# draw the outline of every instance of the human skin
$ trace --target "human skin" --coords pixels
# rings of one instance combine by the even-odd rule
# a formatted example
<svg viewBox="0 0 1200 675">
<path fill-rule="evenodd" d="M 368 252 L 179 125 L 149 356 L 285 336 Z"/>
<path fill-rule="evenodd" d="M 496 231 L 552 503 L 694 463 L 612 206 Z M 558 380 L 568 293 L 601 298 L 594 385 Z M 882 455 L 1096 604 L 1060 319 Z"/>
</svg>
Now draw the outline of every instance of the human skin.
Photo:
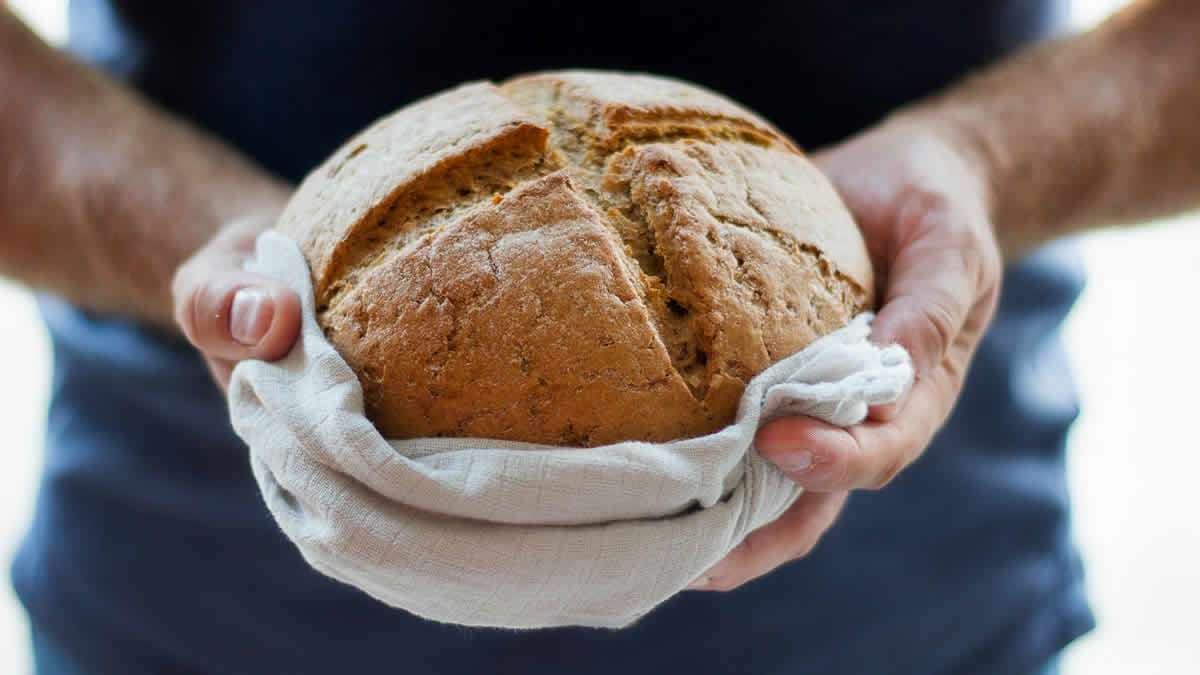
<svg viewBox="0 0 1200 675">
<path fill-rule="evenodd" d="M 1200 204 L 1200 43 L 1200 4 L 1192 0 L 1150 0 L 1137 4 L 1090 33 L 1036 47 L 935 97 L 895 113 L 873 129 L 814 157 L 838 188 L 861 225 L 879 275 L 882 303 L 871 338 L 881 344 L 900 343 L 912 354 L 917 375 L 913 389 L 901 404 L 873 410 L 868 422 L 843 430 L 806 418 L 781 419 L 760 429 L 756 449 L 808 490 L 781 519 L 753 533 L 725 559 L 697 580 L 696 588 L 729 590 L 809 551 L 836 518 L 850 489 L 879 489 L 918 457 L 953 408 L 973 353 L 995 310 L 1003 256 L 1013 257 L 1036 244 L 1088 227 L 1138 221 Z M 286 353 L 299 331 L 299 301 L 282 284 L 240 270 L 255 234 L 270 225 L 291 190 L 229 147 L 152 107 L 137 95 L 43 44 L 6 10 L 0 16 L 0 225 L 0 273 L 57 293 L 84 307 L 168 325 L 173 321 L 206 357 L 223 387 L 233 363 L 244 358 L 274 358 Z"/>
<path fill-rule="evenodd" d="M 136 318 L 174 332 L 182 324 L 194 342 L 211 358 L 274 358 L 286 353 L 298 332 L 299 302 L 282 283 L 241 272 L 236 262 L 253 236 L 240 238 L 225 224 L 236 222 L 238 228 L 269 226 L 292 192 L 290 186 L 263 171 L 235 150 L 160 110 L 135 93 L 45 44 L 4 6 L 0 9 L 0 274 L 53 292 L 86 309 Z M 233 339 L 229 320 L 233 296 L 239 288 L 261 289 L 270 306 L 242 319 L 252 328 L 267 329 L 262 337 L 244 345 Z M 183 262 L 205 244 L 225 256 L 211 256 L 185 298 L 176 304 L 171 282 Z M 225 359 L 217 377 L 229 367 Z"/>
<path fill-rule="evenodd" d="M 1136 222 L 1200 207 L 1200 10 L 1196 0 L 1155 0 L 1135 3 L 1091 32 L 1034 47 L 928 100 L 899 111 L 872 129 L 816 155 L 816 162 L 829 174 L 862 227 L 880 277 L 883 301 L 871 339 L 880 344 L 901 343 L 913 357 L 917 381 L 901 405 L 873 411 L 867 423 L 843 430 L 809 418 L 786 418 L 762 427 L 756 438 L 756 449 L 807 490 L 782 518 L 760 529 L 694 583 L 695 589 L 730 590 L 810 551 L 837 517 L 850 489 L 881 489 L 920 455 L 951 412 L 973 354 L 994 313 L 1003 258 L 1012 259 L 1042 242 L 1087 228 Z"/>
</svg>

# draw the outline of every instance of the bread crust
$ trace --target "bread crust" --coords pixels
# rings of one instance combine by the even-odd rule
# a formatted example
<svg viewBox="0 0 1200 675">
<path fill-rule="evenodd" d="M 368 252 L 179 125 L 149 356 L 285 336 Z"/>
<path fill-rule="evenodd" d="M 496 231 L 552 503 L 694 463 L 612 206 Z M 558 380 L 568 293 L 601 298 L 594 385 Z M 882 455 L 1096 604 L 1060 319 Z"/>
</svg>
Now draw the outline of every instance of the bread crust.
<svg viewBox="0 0 1200 675">
<path fill-rule="evenodd" d="M 686 83 L 651 76 L 572 71 L 520 77 L 500 85 L 473 82 L 406 107 L 364 130 L 306 178 L 282 216 L 278 228 L 298 241 L 312 268 L 319 323 L 362 382 L 368 415 L 386 437 L 474 436 L 564 445 L 596 445 L 625 440 L 663 441 L 711 433 L 732 422 L 745 382 L 762 370 L 844 324 L 872 303 L 873 278 L 862 236 L 831 185 L 788 139 L 765 121 L 724 98 Z"/>
</svg>

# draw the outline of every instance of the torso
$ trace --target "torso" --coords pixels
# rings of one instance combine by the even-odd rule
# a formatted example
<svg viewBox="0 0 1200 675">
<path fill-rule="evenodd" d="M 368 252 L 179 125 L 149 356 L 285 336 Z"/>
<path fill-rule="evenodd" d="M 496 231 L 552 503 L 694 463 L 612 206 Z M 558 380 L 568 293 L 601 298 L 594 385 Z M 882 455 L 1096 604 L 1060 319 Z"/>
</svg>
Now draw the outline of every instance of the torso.
<svg viewBox="0 0 1200 675">
<path fill-rule="evenodd" d="M 684 593 L 630 629 L 616 633 L 571 629 L 525 633 L 459 629 L 422 622 L 312 572 L 269 518 L 250 476 L 245 449 L 228 427 L 224 405 L 195 354 L 181 342 L 122 321 L 87 315 L 48 299 L 43 306 L 56 346 L 56 376 L 43 484 L 35 522 L 14 567 L 14 581 L 36 627 L 96 672 L 484 672 L 895 673 L 946 672 L 974 653 L 996 652 L 980 672 L 1018 672 L 1090 626 L 1068 528 L 1061 449 L 1076 404 L 1054 331 L 1082 283 L 1067 251 L 1059 248 L 1011 268 L 1000 316 L 980 353 L 956 413 L 927 455 L 884 491 L 854 495 L 841 520 L 812 555 L 732 594 Z M 578 10 L 557 3 L 189 2 L 74 0 L 71 49 L 139 88 L 152 99 L 228 140 L 280 175 L 297 180 L 353 131 L 398 106 L 461 81 L 564 66 L 636 69 L 697 81 L 748 104 L 810 149 L 834 141 L 1051 29 L 1060 6 L 1040 0 L 811 2 L 584 5 Z"/>
</svg>

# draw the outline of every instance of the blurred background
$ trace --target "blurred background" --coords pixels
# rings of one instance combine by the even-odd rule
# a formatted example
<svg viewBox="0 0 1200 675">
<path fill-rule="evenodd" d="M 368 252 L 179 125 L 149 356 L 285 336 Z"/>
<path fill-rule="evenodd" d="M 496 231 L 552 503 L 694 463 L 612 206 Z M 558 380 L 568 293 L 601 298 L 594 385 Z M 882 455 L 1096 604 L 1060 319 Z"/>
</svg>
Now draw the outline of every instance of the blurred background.
<svg viewBox="0 0 1200 675">
<path fill-rule="evenodd" d="M 1100 628 L 1070 647 L 1063 668 L 1064 675 L 1172 675 L 1200 672 L 1200 641 L 1195 634 L 1195 608 L 1200 606 L 1200 492 L 1194 488 L 1200 472 L 1200 442 L 1186 423 L 1195 408 L 1200 367 L 1189 359 L 1200 331 L 1200 314 L 1187 306 L 1200 286 L 1200 213 L 1127 231 L 1100 232 L 1082 238 L 1090 284 L 1067 323 L 1066 334 L 1085 411 L 1072 431 L 1070 462 L 1077 536 L 1086 558 L 1090 591 Z M 7 582 L 7 564 L 28 522 L 36 490 L 51 359 L 47 337 L 28 292 L 0 278 L 0 312 L 5 330 L 0 335 L 0 410 L 7 437 L 4 468 L 0 473 L 0 557 L 5 573 L 0 588 L 0 674 L 30 671 L 26 620 Z M 51 42 L 62 42 L 66 32 L 66 0 L 9 0 L 11 5 Z M 1073 22 L 1080 30 L 1094 24 L 1125 3 L 1121 0 L 1073 0 Z"/>
</svg>

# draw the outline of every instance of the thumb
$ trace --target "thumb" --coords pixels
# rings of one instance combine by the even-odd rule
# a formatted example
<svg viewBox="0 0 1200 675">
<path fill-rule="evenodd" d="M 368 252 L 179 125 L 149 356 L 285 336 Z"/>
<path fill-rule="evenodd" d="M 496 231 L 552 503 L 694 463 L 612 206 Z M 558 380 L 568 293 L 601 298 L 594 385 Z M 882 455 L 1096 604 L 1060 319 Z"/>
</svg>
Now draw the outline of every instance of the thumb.
<svg viewBox="0 0 1200 675">
<path fill-rule="evenodd" d="M 175 318 L 189 341 L 208 357 L 233 361 L 251 358 L 269 360 L 280 358 L 288 352 L 296 340 L 300 326 L 300 303 L 295 293 L 282 282 L 244 271 L 238 266 L 239 258 L 228 250 L 205 249 L 179 269 L 173 284 Z"/>
</svg>

